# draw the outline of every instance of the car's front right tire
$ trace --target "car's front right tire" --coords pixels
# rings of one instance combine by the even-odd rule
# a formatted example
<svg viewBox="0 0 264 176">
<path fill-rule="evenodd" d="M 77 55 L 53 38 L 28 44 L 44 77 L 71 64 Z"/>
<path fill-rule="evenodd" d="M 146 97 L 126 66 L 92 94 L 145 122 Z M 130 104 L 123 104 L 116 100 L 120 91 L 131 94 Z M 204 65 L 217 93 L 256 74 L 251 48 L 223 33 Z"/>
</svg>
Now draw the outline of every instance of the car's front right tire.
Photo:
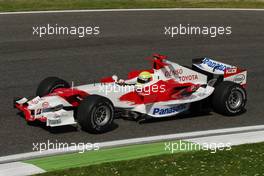
<svg viewBox="0 0 264 176">
<path fill-rule="evenodd" d="M 37 89 L 36 94 L 36 95 L 41 97 L 50 94 L 48 93 L 52 93 L 55 89 L 60 88 L 68 88 L 70 87 L 69 83 L 64 80 L 61 79 L 56 77 L 48 77 L 46 78 L 40 82 L 40 83 Z"/>
<path fill-rule="evenodd" d="M 110 130 L 113 124 L 114 116 L 114 107 L 111 101 L 105 97 L 97 95 L 90 95 L 83 99 L 77 111 L 77 120 L 82 129 L 91 133 L 103 133 Z"/>
</svg>

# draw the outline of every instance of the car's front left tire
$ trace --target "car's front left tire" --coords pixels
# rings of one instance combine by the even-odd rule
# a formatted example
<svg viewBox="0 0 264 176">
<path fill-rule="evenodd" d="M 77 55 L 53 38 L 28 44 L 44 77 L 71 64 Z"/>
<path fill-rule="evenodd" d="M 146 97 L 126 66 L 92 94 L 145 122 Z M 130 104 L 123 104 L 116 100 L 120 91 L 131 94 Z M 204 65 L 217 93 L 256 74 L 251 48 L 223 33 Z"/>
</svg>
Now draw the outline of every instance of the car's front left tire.
<svg viewBox="0 0 264 176">
<path fill-rule="evenodd" d="M 114 107 L 111 101 L 105 97 L 97 95 L 90 95 L 83 99 L 77 111 L 77 120 L 82 129 L 91 133 L 103 133 L 111 130 L 112 124 L 113 126 L 114 114 Z"/>
</svg>

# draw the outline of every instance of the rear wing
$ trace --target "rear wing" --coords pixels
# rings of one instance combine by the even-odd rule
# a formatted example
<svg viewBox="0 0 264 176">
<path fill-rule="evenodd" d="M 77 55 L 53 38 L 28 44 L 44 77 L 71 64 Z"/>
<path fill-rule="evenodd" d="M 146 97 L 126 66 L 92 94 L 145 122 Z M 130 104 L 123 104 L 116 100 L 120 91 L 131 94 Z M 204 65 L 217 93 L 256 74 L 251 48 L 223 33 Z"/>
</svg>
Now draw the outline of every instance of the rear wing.
<svg viewBox="0 0 264 176">
<path fill-rule="evenodd" d="M 193 59 L 192 62 L 193 67 L 197 68 L 198 70 L 202 70 L 202 71 L 213 75 L 217 75 L 223 77 L 223 81 L 229 81 L 237 83 L 242 85 L 246 85 L 247 77 L 247 71 L 246 69 L 242 69 L 232 65 L 227 64 L 208 58 L 200 58 L 198 59 Z"/>
</svg>

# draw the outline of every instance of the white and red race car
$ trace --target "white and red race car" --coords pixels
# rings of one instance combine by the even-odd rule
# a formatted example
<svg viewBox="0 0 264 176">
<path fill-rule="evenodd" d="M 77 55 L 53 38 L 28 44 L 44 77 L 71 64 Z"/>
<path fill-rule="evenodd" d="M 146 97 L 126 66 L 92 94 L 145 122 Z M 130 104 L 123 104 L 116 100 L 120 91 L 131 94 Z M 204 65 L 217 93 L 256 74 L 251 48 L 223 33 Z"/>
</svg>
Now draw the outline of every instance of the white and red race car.
<svg viewBox="0 0 264 176">
<path fill-rule="evenodd" d="M 54 127 L 58 126 L 79 124 L 83 129 L 92 133 L 101 133 L 109 130 L 117 113 L 123 117 L 138 119 L 155 118 L 161 118 L 171 116 L 194 109 L 198 110 L 202 108 L 212 109 L 217 112 L 227 116 L 243 113 L 247 98 L 245 89 L 247 74 L 246 70 L 230 65 L 213 60 L 209 58 L 193 59 L 192 67 L 186 67 L 170 61 L 164 55 L 154 54 L 151 59 L 153 65 L 151 69 L 147 70 L 138 70 L 130 72 L 127 79 L 123 80 L 119 80 L 116 75 L 110 77 L 104 78 L 98 83 L 76 86 L 72 86 L 62 79 L 55 77 L 49 77 L 43 80 L 39 85 L 36 92 L 37 97 L 31 100 L 24 98 L 14 98 L 14 106 L 24 113 L 25 119 L 29 122 L 37 120 L 46 123 L 47 126 Z M 143 82 L 139 80 L 139 75 L 143 72 L 147 73 L 151 75 L 147 82 Z"/>
</svg>

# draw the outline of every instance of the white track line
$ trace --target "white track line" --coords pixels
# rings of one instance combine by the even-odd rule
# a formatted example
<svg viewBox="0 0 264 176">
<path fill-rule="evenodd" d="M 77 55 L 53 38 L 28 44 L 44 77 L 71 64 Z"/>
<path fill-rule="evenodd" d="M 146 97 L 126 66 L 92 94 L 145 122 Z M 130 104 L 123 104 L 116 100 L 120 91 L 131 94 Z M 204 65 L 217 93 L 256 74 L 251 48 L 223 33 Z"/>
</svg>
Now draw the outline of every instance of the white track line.
<svg viewBox="0 0 264 176">
<path fill-rule="evenodd" d="M 242 145 L 240 144 L 254 143 L 263 142 L 264 140 L 264 130 L 262 131 L 256 131 L 241 133 L 232 134 L 222 135 L 213 136 L 196 138 L 185 140 L 187 141 L 200 144 L 205 146 L 209 144 L 221 144 L 219 143 L 225 144 L 229 143 L 231 145 L 229 146 Z M 211 146 L 214 147 L 216 146 Z"/>
<path fill-rule="evenodd" d="M 0 176 L 23 176 L 42 173 L 46 172 L 42 169 L 34 165 L 20 162 L 12 162 L 14 163 L 0 164 Z"/>
<path fill-rule="evenodd" d="M 143 9 L 96 9 L 78 10 L 61 10 L 43 11 L 31 11 L 13 12 L 1 12 L 0 15 L 7 15 L 26 14 L 37 14 L 56 13 L 73 13 L 92 12 L 121 12 L 146 11 L 264 11 L 264 9 L 255 9 L 237 8 L 145 8 Z"/>
<path fill-rule="evenodd" d="M 203 137 L 210 136 L 225 135 L 230 134 L 243 133 L 257 131 L 264 131 L 264 125 L 259 125 L 257 126 L 252 126 L 240 127 L 221 129 L 204 131 L 190 132 L 175 134 L 164 135 L 154 136 L 148 137 L 136 138 L 121 140 L 111 141 L 99 143 L 100 148 L 109 148 L 113 147 L 131 145 L 136 144 L 140 144 L 170 140 L 187 140 L 187 139 Z M 71 149 L 71 147 L 67 149 L 69 150 L 46 150 L 41 152 L 37 151 L 33 152 L 18 154 L 1 157 L 0 158 L 0 163 L 5 163 L 25 160 L 55 155 L 78 152 L 79 151 L 83 149 L 76 150 L 76 148 L 72 147 Z"/>
</svg>

